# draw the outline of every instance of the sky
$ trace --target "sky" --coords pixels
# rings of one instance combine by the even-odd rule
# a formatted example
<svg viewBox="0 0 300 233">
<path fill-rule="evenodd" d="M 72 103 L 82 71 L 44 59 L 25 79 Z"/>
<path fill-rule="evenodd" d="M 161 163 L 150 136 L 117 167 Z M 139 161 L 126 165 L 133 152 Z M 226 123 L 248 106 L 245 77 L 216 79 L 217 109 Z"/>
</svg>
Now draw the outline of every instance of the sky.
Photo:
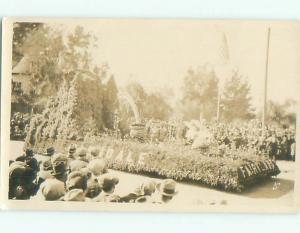
<svg viewBox="0 0 300 233">
<path fill-rule="evenodd" d="M 66 21 L 59 23 L 66 33 L 72 31 L 77 24 L 82 26 L 98 38 L 97 47 L 91 50 L 94 64 L 100 64 L 106 61 L 109 65 L 110 71 L 114 76 L 118 85 L 122 86 L 130 80 L 137 80 L 150 92 L 167 87 L 173 89 L 177 97 L 181 94 L 182 83 L 188 69 L 204 65 L 213 66 L 221 80 L 228 78 L 230 70 L 236 70 L 247 79 L 251 87 L 251 94 L 253 98 L 252 105 L 258 109 L 262 108 L 266 62 L 267 32 L 270 27 L 270 34 L 268 88 L 268 98 L 280 102 L 290 98 L 298 99 L 300 71 L 300 28 L 298 23 L 291 21 L 268 21 L 220 21 L 186 20 L 108 20 Z M 224 34 L 227 42 L 225 46 L 229 56 L 224 65 Z"/>
</svg>

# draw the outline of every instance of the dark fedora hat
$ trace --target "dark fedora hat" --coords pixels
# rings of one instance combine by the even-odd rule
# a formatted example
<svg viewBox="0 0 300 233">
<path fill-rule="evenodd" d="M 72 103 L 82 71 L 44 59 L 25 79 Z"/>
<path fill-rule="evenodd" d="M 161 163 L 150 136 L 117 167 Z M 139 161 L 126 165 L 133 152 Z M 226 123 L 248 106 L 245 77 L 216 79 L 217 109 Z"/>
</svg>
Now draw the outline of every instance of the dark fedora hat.
<svg viewBox="0 0 300 233">
<path fill-rule="evenodd" d="M 32 157 L 34 154 L 32 149 L 26 149 L 25 154 L 27 156 Z"/>
<path fill-rule="evenodd" d="M 51 156 L 55 153 L 55 149 L 52 147 L 50 147 L 46 149 L 46 154 L 47 156 Z"/>
</svg>

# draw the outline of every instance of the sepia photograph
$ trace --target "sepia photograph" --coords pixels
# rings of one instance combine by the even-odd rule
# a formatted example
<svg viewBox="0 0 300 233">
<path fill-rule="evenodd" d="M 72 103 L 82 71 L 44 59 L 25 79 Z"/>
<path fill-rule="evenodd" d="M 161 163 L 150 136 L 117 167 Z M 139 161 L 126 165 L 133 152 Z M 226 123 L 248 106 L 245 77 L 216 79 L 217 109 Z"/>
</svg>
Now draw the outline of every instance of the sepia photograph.
<svg viewBox="0 0 300 233">
<path fill-rule="evenodd" d="M 1 191 L 4 208 L 11 209 L 126 211 L 205 212 L 295 212 L 299 210 L 298 166 L 296 134 L 300 84 L 300 25 L 295 21 L 196 20 L 154 19 L 78 19 L 8 18 L 3 21 L 1 136 Z"/>
</svg>

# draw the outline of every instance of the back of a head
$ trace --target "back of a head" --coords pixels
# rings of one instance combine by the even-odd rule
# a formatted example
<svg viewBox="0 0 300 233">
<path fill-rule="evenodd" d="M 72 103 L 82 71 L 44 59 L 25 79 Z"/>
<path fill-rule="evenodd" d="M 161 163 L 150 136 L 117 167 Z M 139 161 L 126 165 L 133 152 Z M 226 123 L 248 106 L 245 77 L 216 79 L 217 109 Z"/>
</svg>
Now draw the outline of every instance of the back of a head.
<svg viewBox="0 0 300 233">
<path fill-rule="evenodd" d="M 100 149 L 97 147 L 90 147 L 89 149 L 89 153 L 90 153 L 92 157 L 98 157 L 100 152 Z"/>
<path fill-rule="evenodd" d="M 45 199 L 45 200 L 52 201 L 59 200 L 65 193 L 64 183 L 56 179 L 50 178 L 52 179 L 48 179 L 43 182 L 40 187 L 41 192 Z"/>
<path fill-rule="evenodd" d="M 117 177 L 113 177 L 108 175 L 103 175 L 103 176 L 99 178 L 99 182 L 101 189 L 105 192 L 112 192 L 110 191 L 114 190 L 115 186 L 118 184 L 119 180 Z"/>
<path fill-rule="evenodd" d="M 73 171 L 75 172 L 71 172 L 68 176 L 66 183 L 67 190 L 78 189 L 86 190 L 87 186 L 87 177 L 80 171 Z"/>
<path fill-rule="evenodd" d="M 87 149 L 85 147 L 81 147 L 77 149 L 76 150 L 76 157 L 79 158 L 85 158 L 87 154 Z"/>
<path fill-rule="evenodd" d="M 93 175 L 97 176 L 107 173 L 107 166 L 105 160 L 101 159 L 95 159 L 91 161 L 90 161 L 88 165 L 89 170 L 93 173 Z"/>
<path fill-rule="evenodd" d="M 85 201 L 85 197 L 84 192 L 82 189 L 73 189 L 69 191 L 68 191 L 65 195 L 63 199 L 65 201 Z"/>
</svg>

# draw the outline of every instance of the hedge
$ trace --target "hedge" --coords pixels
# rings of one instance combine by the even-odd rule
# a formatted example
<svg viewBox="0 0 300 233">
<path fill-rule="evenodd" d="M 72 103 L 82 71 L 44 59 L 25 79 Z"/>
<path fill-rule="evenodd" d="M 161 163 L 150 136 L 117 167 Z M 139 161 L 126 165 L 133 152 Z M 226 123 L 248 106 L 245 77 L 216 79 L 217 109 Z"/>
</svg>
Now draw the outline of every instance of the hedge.
<svg viewBox="0 0 300 233">
<path fill-rule="evenodd" d="M 96 143 L 100 148 L 100 156 L 106 160 L 109 168 L 126 172 L 156 176 L 174 179 L 178 181 L 192 181 L 226 191 L 241 192 L 252 185 L 272 176 L 278 175 L 281 172 L 275 162 L 263 156 L 256 156 L 244 151 L 232 151 L 220 154 L 213 150 L 202 152 L 192 149 L 188 146 L 173 144 L 159 144 L 141 143 L 134 141 L 124 141 L 108 138 L 102 138 Z M 68 142 L 56 142 L 56 150 L 62 150 L 67 148 Z M 43 146 L 52 144 L 44 142 Z M 89 143 L 84 146 L 89 146 Z"/>
</svg>

